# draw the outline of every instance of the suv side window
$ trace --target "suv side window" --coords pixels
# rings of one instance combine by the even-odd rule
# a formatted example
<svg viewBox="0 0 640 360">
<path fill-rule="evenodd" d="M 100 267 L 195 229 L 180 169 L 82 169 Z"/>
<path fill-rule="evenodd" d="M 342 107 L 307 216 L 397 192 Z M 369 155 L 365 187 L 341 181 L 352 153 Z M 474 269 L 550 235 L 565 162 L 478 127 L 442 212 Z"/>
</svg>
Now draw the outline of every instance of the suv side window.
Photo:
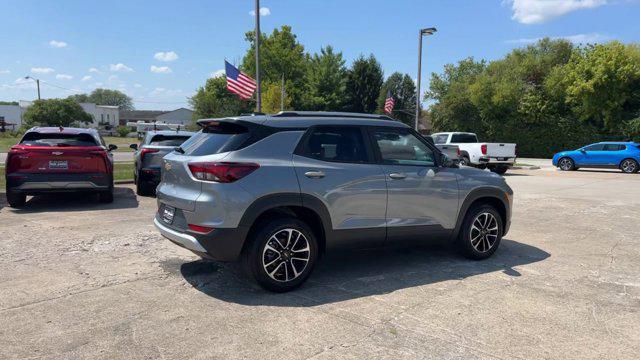
<svg viewBox="0 0 640 360">
<path fill-rule="evenodd" d="M 433 136 L 435 144 L 446 144 L 449 134 L 440 134 L 438 135 Z"/>
<path fill-rule="evenodd" d="M 372 134 L 375 142 L 379 150 L 382 162 L 386 164 L 402 165 L 436 166 L 435 153 L 423 142 L 412 133 L 405 129 L 382 129 L 378 128 L 373 130 Z"/>
<path fill-rule="evenodd" d="M 363 163 L 369 162 L 363 136 L 361 129 L 357 127 L 337 127 L 319 126 L 311 129 L 309 134 L 304 143 L 301 155 L 319 160 L 332 162 L 333 161 L 340 162 Z"/>
<path fill-rule="evenodd" d="M 613 144 L 606 144 L 604 147 L 604 151 L 619 151 L 627 149 L 625 145 Z"/>
</svg>

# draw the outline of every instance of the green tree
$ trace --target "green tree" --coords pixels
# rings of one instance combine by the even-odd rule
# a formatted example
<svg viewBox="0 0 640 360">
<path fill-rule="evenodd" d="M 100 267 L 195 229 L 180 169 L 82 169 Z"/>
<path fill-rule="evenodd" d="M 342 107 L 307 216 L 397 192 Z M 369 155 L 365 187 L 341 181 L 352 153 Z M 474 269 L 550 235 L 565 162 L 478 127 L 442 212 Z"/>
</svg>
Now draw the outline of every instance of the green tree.
<svg viewBox="0 0 640 360">
<path fill-rule="evenodd" d="M 69 98 L 79 103 L 84 102 L 94 103 L 98 105 L 103 105 L 118 106 L 122 110 L 133 110 L 134 108 L 132 99 L 129 96 L 122 92 L 117 90 L 99 88 L 94 90 L 89 94 L 78 94 L 69 96 Z"/>
<path fill-rule="evenodd" d="M 270 83 L 266 82 L 268 83 L 263 83 L 262 104 L 262 112 L 272 114 L 281 111 L 282 99 L 282 94 L 281 83 Z M 288 92 L 291 91 L 291 86 L 287 87 L 285 84 L 284 110 L 291 110 L 292 106 L 291 104 L 292 100 L 290 96 L 287 96 Z"/>
<path fill-rule="evenodd" d="M 378 100 L 378 113 L 384 113 L 384 106 L 387 97 L 387 93 L 390 92 L 394 99 L 394 110 L 392 116 L 397 119 L 408 125 L 413 126 L 415 119 L 416 91 L 416 87 L 414 82 L 408 74 L 402 74 L 398 72 L 394 72 L 384 83 L 381 88 L 380 94 Z"/>
<path fill-rule="evenodd" d="M 231 116 L 237 116 L 243 113 L 251 113 L 255 106 L 255 102 L 242 100 L 236 95 L 230 92 L 226 87 L 226 79 L 223 77 L 217 77 L 215 78 L 209 78 L 206 82 L 205 86 L 199 88 L 194 96 L 189 100 L 194 110 L 194 115 L 195 119 Z"/>
<path fill-rule="evenodd" d="M 15 101 L 0 101 L 0 105 L 18 105 L 19 103 Z"/>
<path fill-rule="evenodd" d="M 286 83 L 290 90 L 287 94 L 291 99 L 291 103 L 294 108 L 302 108 L 304 93 L 304 76 L 306 72 L 307 60 L 304 50 L 304 46 L 299 43 L 290 26 L 283 26 L 279 29 L 274 29 L 270 35 L 262 34 L 260 46 L 260 58 L 261 80 L 264 83 L 280 83 L 283 75 Z M 243 59 L 241 69 L 249 75 L 255 78 L 255 32 L 247 32 L 245 38 L 250 43 L 250 47 Z"/>
<path fill-rule="evenodd" d="M 84 111 L 80 105 L 71 99 L 47 99 L 34 101 L 32 105 L 28 107 L 23 116 L 23 122 L 29 126 L 64 126 L 64 127 L 81 124 L 91 123 L 92 119 L 90 115 Z"/>
<path fill-rule="evenodd" d="M 304 109 L 318 111 L 338 111 L 343 109 L 346 99 L 346 77 L 347 71 L 343 57 L 341 52 L 335 52 L 331 46 L 321 48 L 320 54 L 314 54 L 309 60 L 305 81 L 307 92 L 306 105 Z"/>
<path fill-rule="evenodd" d="M 378 107 L 377 103 L 383 81 L 383 72 L 381 66 L 372 53 L 368 58 L 361 56 L 353 62 L 351 69 L 348 72 L 346 84 L 347 101 L 346 108 L 348 111 L 369 113 L 374 113 Z"/>
</svg>

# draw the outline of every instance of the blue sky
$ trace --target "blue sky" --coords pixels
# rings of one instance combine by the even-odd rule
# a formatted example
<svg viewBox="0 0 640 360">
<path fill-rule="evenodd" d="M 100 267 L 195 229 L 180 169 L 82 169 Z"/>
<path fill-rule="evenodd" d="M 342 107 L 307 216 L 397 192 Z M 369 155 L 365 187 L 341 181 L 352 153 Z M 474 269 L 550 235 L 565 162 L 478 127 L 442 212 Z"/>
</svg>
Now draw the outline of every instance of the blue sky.
<svg viewBox="0 0 640 360">
<path fill-rule="evenodd" d="M 171 109 L 187 105 L 187 98 L 213 74 L 224 67 L 224 59 L 239 62 L 247 47 L 243 34 L 253 28 L 253 18 L 249 13 L 255 4 L 250 0 L 154 1 L 0 0 L 0 100 L 32 100 L 36 95 L 34 83 L 21 78 L 28 75 L 42 79 L 42 94 L 44 98 L 68 96 L 76 91 L 88 92 L 97 87 L 116 88 L 130 95 L 139 109 Z M 349 63 L 360 54 L 374 53 L 383 66 L 386 76 L 397 70 L 416 76 L 417 32 L 420 27 L 437 26 L 438 33 L 424 41 L 423 84 L 427 84 L 429 73 L 441 70 L 444 65 L 470 56 L 487 59 L 498 59 L 511 50 L 545 36 L 568 38 L 575 42 L 600 42 L 615 39 L 625 42 L 640 42 L 640 0 L 626 0 L 380 0 L 263 0 L 262 28 L 265 33 L 284 24 L 291 25 L 308 52 L 315 52 L 329 43 L 342 52 Z"/>
</svg>

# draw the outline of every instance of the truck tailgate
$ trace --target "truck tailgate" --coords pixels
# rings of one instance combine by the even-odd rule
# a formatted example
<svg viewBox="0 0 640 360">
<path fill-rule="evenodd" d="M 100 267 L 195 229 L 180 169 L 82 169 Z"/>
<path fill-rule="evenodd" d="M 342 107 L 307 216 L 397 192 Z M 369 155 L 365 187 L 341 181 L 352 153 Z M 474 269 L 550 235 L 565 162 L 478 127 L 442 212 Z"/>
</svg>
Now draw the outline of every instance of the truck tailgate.
<svg viewBox="0 0 640 360">
<path fill-rule="evenodd" d="M 516 144 L 512 143 L 487 143 L 487 156 L 491 158 L 497 157 L 498 158 L 512 158 L 516 157 Z"/>
</svg>

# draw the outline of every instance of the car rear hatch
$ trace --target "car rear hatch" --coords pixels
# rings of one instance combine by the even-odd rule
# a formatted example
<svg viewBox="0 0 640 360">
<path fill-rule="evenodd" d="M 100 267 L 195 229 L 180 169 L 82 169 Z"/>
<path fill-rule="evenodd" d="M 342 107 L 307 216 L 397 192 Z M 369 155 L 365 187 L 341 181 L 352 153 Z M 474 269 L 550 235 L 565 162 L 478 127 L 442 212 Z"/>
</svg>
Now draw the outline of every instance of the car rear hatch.
<svg viewBox="0 0 640 360">
<path fill-rule="evenodd" d="M 252 137 L 252 133 L 247 125 L 230 121 L 213 121 L 202 125 L 204 129 L 194 135 L 174 151 L 166 155 L 162 160 L 161 181 L 157 189 L 157 198 L 160 203 L 184 210 L 191 211 L 195 210 L 197 198 L 201 195 L 203 182 L 195 178 L 189 167 L 189 163 L 208 162 L 221 162 L 228 154 L 246 144 Z"/>
<path fill-rule="evenodd" d="M 189 137 L 184 135 L 162 134 L 158 134 L 153 136 L 150 142 L 141 149 L 142 153 L 141 158 L 142 168 L 155 167 L 160 167 L 162 164 L 162 158 L 167 154 L 173 151 L 177 147 L 184 143 Z"/>
</svg>

